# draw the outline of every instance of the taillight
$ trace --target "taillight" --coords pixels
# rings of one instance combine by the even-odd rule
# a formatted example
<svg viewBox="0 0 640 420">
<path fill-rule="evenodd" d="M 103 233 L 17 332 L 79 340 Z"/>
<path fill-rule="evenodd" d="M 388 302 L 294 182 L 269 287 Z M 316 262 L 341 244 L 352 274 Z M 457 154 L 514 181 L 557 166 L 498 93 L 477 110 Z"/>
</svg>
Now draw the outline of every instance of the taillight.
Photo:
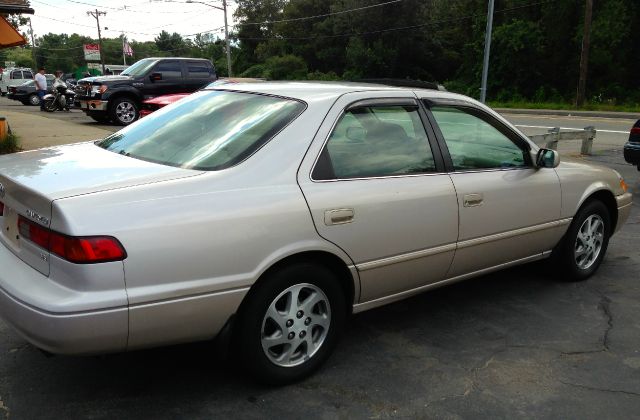
<svg viewBox="0 0 640 420">
<path fill-rule="evenodd" d="M 3 216 L 4 208 L 4 203 L 2 202 L 0 202 L 0 216 Z"/>
<path fill-rule="evenodd" d="M 630 130 L 630 134 L 633 135 L 640 135 L 640 127 L 634 127 Z"/>
<path fill-rule="evenodd" d="M 53 231 L 20 216 L 18 223 L 19 231 L 22 238 L 26 239 L 47 250 L 61 258 L 73 263 L 80 264 L 87 264 L 98 263 L 122 260 L 126 258 L 126 252 L 120 243 L 117 239 L 109 236 L 72 237 Z"/>
</svg>

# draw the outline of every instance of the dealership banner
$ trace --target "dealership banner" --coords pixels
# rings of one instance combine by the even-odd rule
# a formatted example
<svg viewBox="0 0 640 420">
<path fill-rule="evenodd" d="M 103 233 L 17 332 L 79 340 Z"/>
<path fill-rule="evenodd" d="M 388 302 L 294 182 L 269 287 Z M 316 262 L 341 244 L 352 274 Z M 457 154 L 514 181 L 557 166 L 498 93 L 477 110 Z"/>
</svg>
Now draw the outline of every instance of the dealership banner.
<svg viewBox="0 0 640 420">
<path fill-rule="evenodd" d="M 100 54 L 100 48 L 98 44 L 85 44 L 84 46 L 83 44 L 85 60 L 90 61 L 98 61 L 101 59 Z"/>
</svg>

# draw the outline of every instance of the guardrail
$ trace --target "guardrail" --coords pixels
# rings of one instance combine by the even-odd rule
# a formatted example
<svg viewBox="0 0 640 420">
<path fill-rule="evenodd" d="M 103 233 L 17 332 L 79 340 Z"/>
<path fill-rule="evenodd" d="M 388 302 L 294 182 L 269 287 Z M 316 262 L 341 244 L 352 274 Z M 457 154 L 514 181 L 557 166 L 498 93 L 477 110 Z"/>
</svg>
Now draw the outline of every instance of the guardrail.
<svg viewBox="0 0 640 420">
<path fill-rule="evenodd" d="M 537 144 L 542 145 L 546 148 L 557 150 L 558 142 L 560 141 L 575 140 L 582 140 L 581 150 L 581 154 L 588 155 L 592 155 L 592 148 L 596 135 L 596 130 L 594 126 L 589 126 L 581 130 L 560 131 L 559 126 L 548 130 L 547 134 L 529 136 L 529 138 Z"/>
</svg>

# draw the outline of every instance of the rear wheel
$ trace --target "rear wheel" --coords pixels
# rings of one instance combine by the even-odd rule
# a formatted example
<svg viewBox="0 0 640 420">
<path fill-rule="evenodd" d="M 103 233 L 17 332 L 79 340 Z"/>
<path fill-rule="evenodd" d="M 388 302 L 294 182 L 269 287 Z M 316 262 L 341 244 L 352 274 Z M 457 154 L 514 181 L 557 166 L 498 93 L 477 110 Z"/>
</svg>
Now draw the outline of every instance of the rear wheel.
<svg viewBox="0 0 640 420">
<path fill-rule="evenodd" d="M 40 103 L 40 99 L 36 93 L 29 95 L 27 104 L 34 106 L 38 106 Z"/>
<path fill-rule="evenodd" d="M 577 213 L 559 249 L 559 260 L 563 275 L 566 280 L 573 281 L 585 280 L 597 270 L 603 259 L 606 252 L 611 231 L 611 227 L 609 211 L 601 201 L 589 201 Z"/>
<path fill-rule="evenodd" d="M 45 111 L 50 112 L 54 112 L 57 108 L 57 106 L 54 99 L 48 99 L 44 101 L 44 107 Z"/>
<path fill-rule="evenodd" d="M 112 121 L 119 125 L 125 126 L 130 124 L 138 119 L 139 115 L 139 111 L 138 106 L 134 100 L 127 98 L 118 98 L 111 104 L 109 112 Z"/>
<path fill-rule="evenodd" d="M 274 384 L 284 384 L 294 382 L 307 376 L 320 367 L 334 349 L 345 322 L 346 313 L 345 298 L 337 278 L 332 271 L 325 267 L 308 262 L 301 262 L 283 268 L 269 275 L 253 288 L 244 304 L 235 326 L 237 347 L 241 362 L 255 377 L 263 382 Z"/>
</svg>

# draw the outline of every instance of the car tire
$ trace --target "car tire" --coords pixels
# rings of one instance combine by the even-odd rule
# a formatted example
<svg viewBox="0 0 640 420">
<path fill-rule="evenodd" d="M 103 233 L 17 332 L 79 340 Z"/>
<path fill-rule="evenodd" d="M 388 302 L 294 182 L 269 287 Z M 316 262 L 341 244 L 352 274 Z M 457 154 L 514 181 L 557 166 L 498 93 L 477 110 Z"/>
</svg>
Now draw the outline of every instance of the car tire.
<svg viewBox="0 0 640 420">
<path fill-rule="evenodd" d="M 131 124 L 139 118 L 139 106 L 133 99 L 127 98 L 117 98 L 110 104 L 109 114 L 113 122 L 119 125 L 125 126 Z"/>
<path fill-rule="evenodd" d="M 48 112 L 54 112 L 57 108 L 57 104 L 56 104 L 54 99 L 48 99 L 50 100 L 45 100 L 44 105 L 44 110 Z"/>
<path fill-rule="evenodd" d="M 584 204 L 577 213 L 557 250 L 558 254 L 558 261 L 561 269 L 559 273 L 564 281 L 580 281 L 585 280 L 595 273 L 602 261 L 606 252 L 611 234 L 611 224 L 609 211 L 602 201 L 593 200 Z"/>
<path fill-rule="evenodd" d="M 243 303 L 234 327 L 234 340 L 241 363 L 251 376 L 264 383 L 279 385 L 295 382 L 309 375 L 321 366 L 333 351 L 344 326 L 346 315 L 345 297 L 337 277 L 329 268 L 309 262 L 300 262 L 285 267 L 269 274 L 254 286 Z"/>
<path fill-rule="evenodd" d="M 40 103 L 40 99 L 36 93 L 29 95 L 27 103 L 28 104 L 32 106 L 38 106 Z"/>
</svg>

